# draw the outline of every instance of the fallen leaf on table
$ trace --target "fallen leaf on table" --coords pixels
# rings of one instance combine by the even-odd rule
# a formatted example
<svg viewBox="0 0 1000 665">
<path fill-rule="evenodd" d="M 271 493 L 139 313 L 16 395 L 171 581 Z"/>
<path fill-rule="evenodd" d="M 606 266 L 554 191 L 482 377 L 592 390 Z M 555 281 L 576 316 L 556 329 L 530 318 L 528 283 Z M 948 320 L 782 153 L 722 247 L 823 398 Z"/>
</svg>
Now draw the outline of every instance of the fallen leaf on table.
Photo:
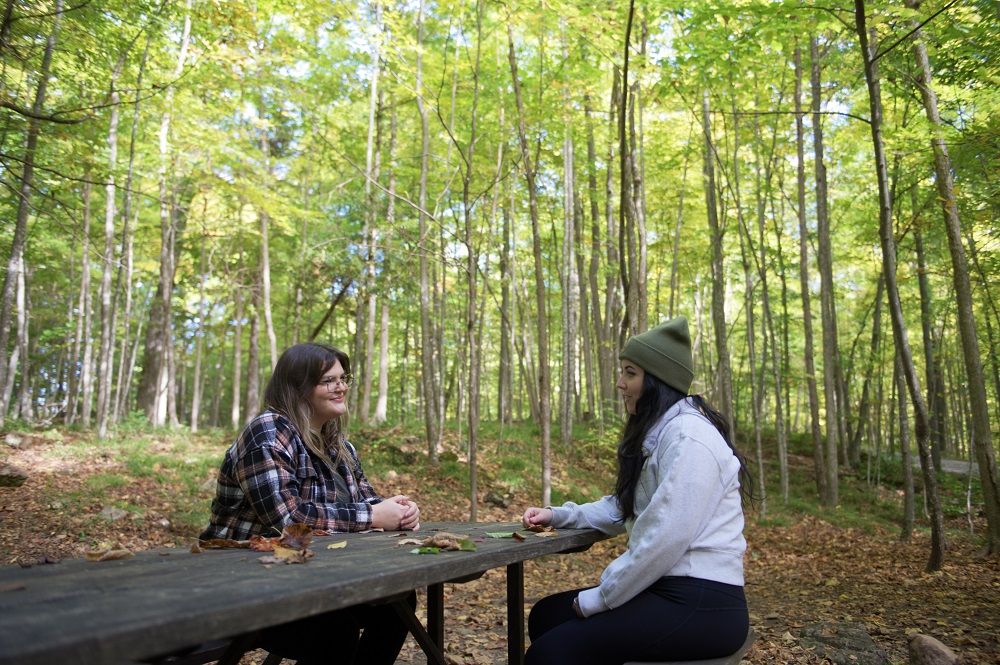
<svg viewBox="0 0 1000 665">
<path fill-rule="evenodd" d="M 468 535 L 458 535 L 451 533 L 442 531 L 427 537 L 421 544 L 425 547 L 436 547 L 444 550 L 451 549 L 456 550 L 461 549 L 460 542 L 467 539 Z"/>
<path fill-rule="evenodd" d="M 527 532 L 528 531 L 540 533 L 545 532 L 555 532 L 554 527 L 550 526 L 544 526 L 535 524 L 526 528 Z"/>
<path fill-rule="evenodd" d="M 413 538 L 407 538 L 402 540 L 397 543 L 397 547 L 399 546 L 412 545 L 421 545 L 424 541 L 423 539 Z"/>
<path fill-rule="evenodd" d="M 122 559 L 133 556 L 133 553 L 119 544 L 109 549 L 90 551 L 86 553 L 87 558 L 94 561 L 109 561 Z"/>
<path fill-rule="evenodd" d="M 327 545 L 327 549 L 341 549 L 346 547 L 347 540 Z"/>
<path fill-rule="evenodd" d="M 427 537 L 422 540 L 412 539 L 408 541 L 402 541 L 398 544 L 417 544 L 422 547 L 411 551 L 411 553 L 437 553 L 440 551 L 476 551 L 477 547 L 475 543 L 469 539 L 467 535 L 459 535 L 446 532 L 438 532 Z"/>
<path fill-rule="evenodd" d="M 283 528 L 279 543 L 282 546 L 290 549 L 305 550 L 310 543 L 313 533 L 312 527 L 304 524 L 288 524 Z"/>
<path fill-rule="evenodd" d="M 210 539 L 198 541 L 201 548 L 251 548 L 251 540 L 218 539 L 217 539 Z"/>
<path fill-rule="evenodd" d="M 518 532 L 513 533 L 513 539 L 517 542 L 524 542 L 526 541 L 526 537 Z"/>
<path fill-rule="evenodd" d="M 558 533 L 554 530 L 550 530 L 546 531 L 538 532 L 534 534 L 537 537 L 549 537 L 558 536 Z"/>
<path fill-rule="evenodd" d="M 276 555 L 260 557 L 259 562 L 263 564 L 295 564 L 304 563 L 316 553 L 310 550 L 286 550 L 280 547 L 275 549 Z M 279 549 L 289 553 L 286 557 L 277 554 Z"/>
<path fill-rule="evenodd" d="M 256 551 L 274 551 L 274 556 L 261 557 L 259 561 L 266 564 L 279 563 L 304 563 L 316 553 L 306 548 L 311 540 L 313 533 L 312 527 L 302 524 L 289 524 L 283 528 L 281 537 L 267 539 L 257 536 L 252 538 L 252 549 Z"/>
</svg>

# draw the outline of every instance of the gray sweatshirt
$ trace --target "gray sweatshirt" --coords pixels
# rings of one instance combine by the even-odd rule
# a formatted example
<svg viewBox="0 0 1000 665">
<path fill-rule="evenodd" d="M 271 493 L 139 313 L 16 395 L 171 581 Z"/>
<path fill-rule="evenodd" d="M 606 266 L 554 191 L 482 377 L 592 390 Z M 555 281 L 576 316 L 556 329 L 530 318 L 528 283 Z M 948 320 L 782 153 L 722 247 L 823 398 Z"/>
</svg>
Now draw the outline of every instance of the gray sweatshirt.
<svg viewBox="0 0 1000 665">
<path fill-rule="evenodd" d="M 629 533 L 627 550 L 610 564 L 602 574 L 599 586 L 581 592 L 578 597 L 582 613 L 587 616 L 621 606 L 663 576 L 692 577 L 743 586 L 744 520 L 738 481 L 739 462 L 714 425 L 686 399 L 671 407 L 651 429 L 643 443 L 644 462 L 635 496 L 635 518 L 622 523 L 620 510 L 614 496 L 606 496 L 597 501 L 580 505 L 572 502 L 553 508 L 552 525 L 556 527 L 591 528 L 610 534 Z"/>
</svg>

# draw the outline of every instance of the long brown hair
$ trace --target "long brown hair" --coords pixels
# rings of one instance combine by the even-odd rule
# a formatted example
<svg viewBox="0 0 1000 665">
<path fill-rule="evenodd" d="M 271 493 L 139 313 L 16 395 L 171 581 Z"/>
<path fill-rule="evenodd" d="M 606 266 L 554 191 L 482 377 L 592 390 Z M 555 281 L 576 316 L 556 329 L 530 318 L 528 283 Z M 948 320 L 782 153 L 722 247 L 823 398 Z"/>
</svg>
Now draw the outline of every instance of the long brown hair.
<svg viewBox="0 0 1000 665">
<path fill-rule="evenodd" d="M 345 375 L 350 374 L 350 360 L 346 353 L 329 345 L 315 342 L 306 342 L 291 346 L 280 355 L 264 393 L 264 407 L 288 418 L 298 431 L 308 449 L 332 465 L 343 459 L 350 469 L 354 461 L 347 449 L 345 435 L 348 418 L 347 413 L 325 423 L 318 432 L 311 425 L 312 410 L 310 398 L 323 375 L 339 360 Z"/>
</svg>

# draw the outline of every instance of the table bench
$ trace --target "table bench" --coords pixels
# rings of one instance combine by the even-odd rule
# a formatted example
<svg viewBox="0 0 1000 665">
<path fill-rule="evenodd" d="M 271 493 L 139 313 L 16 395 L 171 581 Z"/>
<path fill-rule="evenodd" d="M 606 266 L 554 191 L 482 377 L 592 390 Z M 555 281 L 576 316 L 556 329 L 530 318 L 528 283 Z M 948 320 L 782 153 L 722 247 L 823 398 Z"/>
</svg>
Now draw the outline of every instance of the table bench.
<svg viewBox="0 0 1000 665">
<path fill-rule="evenodd" d="M 510 532 L 521 528 L 519 523 L 424 523 L 417 537 L 441 530 L 477 538 L 477 551 L 411 555 L 412 546 L 397 547 L 398 533 L 341 534 L 316 538 L 310 546 L 316 555 L 305 564 L 264 566 L 256 560 L 263 554 L 239 549 L 207 550 L 197 555 L 181 549 L 145 551 L 127 559 L 99 562 L 77 559 L 25 569 L 12 566 L 0 567 L 0 661 L 5 665 L 115 665 L 146 662 L 221 640 L 234 641 L 233 651 L 242 647 L 233 638 L 239 637 L 251 649 L 254 631 L 300 618 L 372 601 L 392 602 L 432 664 L 444 665 L 444 583 L 473 580 L 493 568 L 506 567 L 508 617 L 509 663 L 521 665 L 524 651 L 524 611 L 523 562 L 543 555 L 584 550 L 607 536 L 591 529 L 559 529 L 557 537 L 528 537 L 525 542 L 487 536 L 492 532 Z M 414 589 L 427 587 L 427 627 L 423 626 L 401 598 Z M 326 549 L 329 544 L 347 540 L 343 549 Z"/>
</svg>

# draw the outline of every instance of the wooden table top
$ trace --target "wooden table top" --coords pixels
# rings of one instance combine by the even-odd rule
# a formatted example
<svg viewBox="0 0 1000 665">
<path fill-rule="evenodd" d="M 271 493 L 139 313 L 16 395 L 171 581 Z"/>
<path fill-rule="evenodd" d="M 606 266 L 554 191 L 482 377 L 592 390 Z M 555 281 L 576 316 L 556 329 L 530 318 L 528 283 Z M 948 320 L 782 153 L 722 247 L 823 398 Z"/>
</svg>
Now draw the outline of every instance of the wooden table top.
<svg viewBox="0 0 1000 665">
<path fill-rule="evenodd" d="M 108 665 L 155 656 L 215 639 L 228 637 L 323 612 L 384 598 L 406 591 L 480 574 L 487 570 L 554 553 L 584 549 L 607 536 L 589 529 L 559 529 L 557 537 L 528 536 L 524 542 L 486 535 L 521 529 L 520 523 L 425 523 L 417 534 L 389 532 L 314 537 L 309 547 L 316 555 L 305 564 L 262 564 L 257 560 L 266 554 L 243 549 L 206 550 L 196 555 L 180 548 L 140 552 L 124 560 L 99 562 L 77 559 L 25 569 L 14 566 L 0 567 L 0 663 L 6 665 Z M 456 551 L 417 555 L 413 545 L 397 546 L 404 538 L 426 536 L 441 530 L 468 536 L 476 541 L 476 552 Z M 347 541 L 343 548 L 329 550 L 327 545 Z"/>
</svg>

